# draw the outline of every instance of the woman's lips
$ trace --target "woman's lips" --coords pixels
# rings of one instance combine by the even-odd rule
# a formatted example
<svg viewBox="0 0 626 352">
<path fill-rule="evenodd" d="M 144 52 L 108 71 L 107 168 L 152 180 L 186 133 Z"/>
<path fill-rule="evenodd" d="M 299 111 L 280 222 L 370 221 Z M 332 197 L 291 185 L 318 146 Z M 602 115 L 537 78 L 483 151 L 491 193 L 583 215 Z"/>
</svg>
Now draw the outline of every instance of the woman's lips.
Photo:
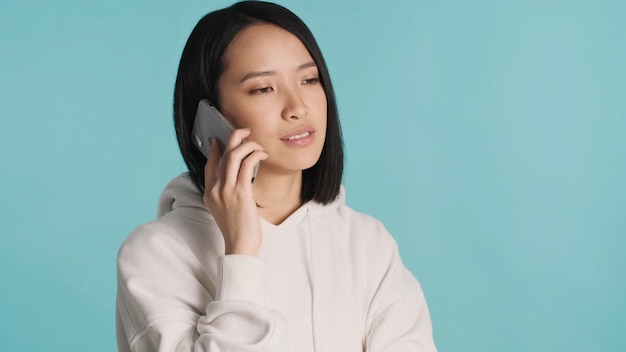
<svg viewBox="0 0 626 352">
<path fill-rule="evenodd" d="M 314 139 L 314 130 L 310 128 L 299 128 L 292 131 L 284 137 L 280 139 L 287 144 L 293 146 L 305 146 L 310 144 Z"/>
<path fill-rule="evenodd" d="M 288 141 L 294 140 L 306 137 L 308 137 L 311 133 L 307 131 L 308 132 L 301 133 L 303 134 L 294 135 L 285 139 Z"/>
</svg>

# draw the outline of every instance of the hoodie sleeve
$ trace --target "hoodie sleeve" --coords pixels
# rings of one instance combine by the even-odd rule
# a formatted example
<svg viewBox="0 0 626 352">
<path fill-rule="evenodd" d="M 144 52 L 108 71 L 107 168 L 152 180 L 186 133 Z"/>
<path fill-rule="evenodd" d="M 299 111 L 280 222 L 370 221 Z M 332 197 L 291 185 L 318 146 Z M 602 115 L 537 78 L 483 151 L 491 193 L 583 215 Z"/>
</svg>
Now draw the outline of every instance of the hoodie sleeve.
<svg viewBox="0 0 626 352">
<path fill-rule="evenodd" d="M 264 285 L 265 263 L 259 258 L 239 255 L 215 256 L 210 265 L 203 265 L 202 261 L 186 243 L 179 243 L 170 237 L 156 235 L 154 231 L 141 226 L 129 238 L 121 248 L 118 257 L 118 295 L 117 299 L 118 351 L 148 352 L 159 351 L 202 351 L 206 352 L 247 351 L 287 351 L 286 321 L 280 314 L 264 307 Z"/>
<path fill-rule="evenodd" d="M 367 324 L 368 328 L 365 341 L 365 351 L 370 352 L 434 352 L 436 349 L 433 338 L 431 319 L 421 286 L 418 281 L 402 263 L 395 240 L 383 228 L 384 240 L 379 248 L 387 248 L 379 253 L 378 261 L 382 264 L 380 269 L 381 275 L 367 315 Z"/>
</svg>

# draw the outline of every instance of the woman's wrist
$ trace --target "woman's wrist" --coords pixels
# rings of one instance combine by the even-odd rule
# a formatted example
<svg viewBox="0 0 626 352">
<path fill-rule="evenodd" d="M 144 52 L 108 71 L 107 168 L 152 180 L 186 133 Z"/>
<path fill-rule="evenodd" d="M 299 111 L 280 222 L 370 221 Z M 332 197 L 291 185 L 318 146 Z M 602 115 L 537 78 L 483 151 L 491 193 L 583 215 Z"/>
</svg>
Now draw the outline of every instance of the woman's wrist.
<svg viewBox="0 0 626 352">
<path fill-rule="evenodd" d="M 226 245 L 225 250 L 225 255 L 244 255 L 258 257 L 259 248 L 255 248 L 252 246 L 246 246 L 238 245 L 232 246 Z"/>
</svg>

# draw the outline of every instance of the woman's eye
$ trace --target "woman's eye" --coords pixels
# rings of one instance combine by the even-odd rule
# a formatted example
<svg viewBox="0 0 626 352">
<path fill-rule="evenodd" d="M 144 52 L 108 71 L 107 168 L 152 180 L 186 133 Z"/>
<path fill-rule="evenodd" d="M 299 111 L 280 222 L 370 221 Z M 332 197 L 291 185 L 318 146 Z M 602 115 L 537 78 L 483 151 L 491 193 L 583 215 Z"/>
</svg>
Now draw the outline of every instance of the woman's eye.
<svg viewBox="0 0 626 352">
<path fill-rule="evenodd" d="M 306 85 L 313 85 L 319 83 L 319 78 L 317 77 L 313 77 L 315 78 L 310 78 L 303 80 L 303 83 Z"/>
<path fill-rule="evenodd" d="M 260 88 L 254 89 L 250 91 L 250 94 L 264 94 L 268 93 L 272 91 L 272 87 L 264 87 Z"/>
</svg>

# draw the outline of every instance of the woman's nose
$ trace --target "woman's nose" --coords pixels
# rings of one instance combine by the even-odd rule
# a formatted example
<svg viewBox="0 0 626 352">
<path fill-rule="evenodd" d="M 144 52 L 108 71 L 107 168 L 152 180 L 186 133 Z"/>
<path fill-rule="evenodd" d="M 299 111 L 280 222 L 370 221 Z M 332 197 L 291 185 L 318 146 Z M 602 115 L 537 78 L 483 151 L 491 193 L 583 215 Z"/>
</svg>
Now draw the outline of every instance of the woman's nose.
<svg viewBox="0 0 626 352">
<path fill-rule="evenodd" d="M 289 120 L 296 119 L 300 119 L 304 117 L 308 114 L 308 108 L 302 97 L 300 93 L 296 88 L 286 93 L 285 102 L 284 108 L 282 113 L 283 119 Z"/>
</svg>

